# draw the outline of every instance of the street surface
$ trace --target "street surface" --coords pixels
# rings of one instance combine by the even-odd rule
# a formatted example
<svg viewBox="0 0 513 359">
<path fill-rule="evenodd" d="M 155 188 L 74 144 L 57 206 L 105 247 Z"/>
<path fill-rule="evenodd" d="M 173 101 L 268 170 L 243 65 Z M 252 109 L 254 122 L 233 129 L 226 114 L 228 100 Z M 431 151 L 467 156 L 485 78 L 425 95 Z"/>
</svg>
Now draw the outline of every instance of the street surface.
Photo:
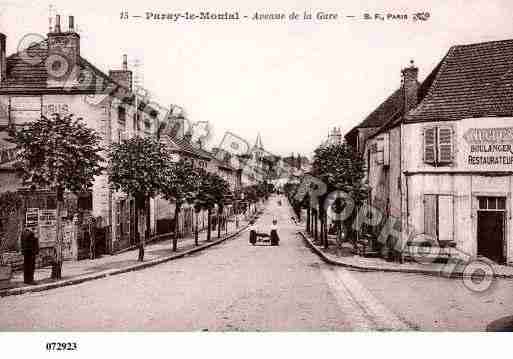
<svg viewBox="0 0 513 359">
<path fill-rule="evenodd" d="M 143 270 L 43 292 L 0 298 L 0 330 L 87 330 L 101 331 L 105 330 L 214 331 L 304 331 L 391 330 L 484 330 L 488 323 L 500 317 L 513 314 L 513 280 L 499 280 L 490 292 L 478 295 L 465 288 L 460 280 L 399 273 L 357 272 L 327 265 L 308 249 L 296 233 L 299 227 L 292 223 L 288 205 L 278 206 L 275 198 L 271 198 L 265 212 L 258 221 L 260 231 L 268 232 L 273 218 L 278 219 L 281 241 L 278 247 L 249 244 L 247 231 L 237 238 L 193 255 Z"/>
</svg>

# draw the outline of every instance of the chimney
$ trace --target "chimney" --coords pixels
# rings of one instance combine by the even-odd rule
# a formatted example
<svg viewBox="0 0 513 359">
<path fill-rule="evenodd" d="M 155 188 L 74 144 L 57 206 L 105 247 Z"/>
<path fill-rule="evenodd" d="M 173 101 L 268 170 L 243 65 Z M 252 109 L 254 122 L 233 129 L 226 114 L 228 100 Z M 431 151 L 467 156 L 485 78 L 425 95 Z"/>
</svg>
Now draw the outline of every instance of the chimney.
<svg viewBox="0 0 513 359">
<path fill-rule="evenodd" d="M 80 36 L 74 31 L 74 20 L 73 15 L 69 17 L 69 32 L 61 32 L 60 15 L 56 15 L 54 31 L 48 34 L 48 57 L 45 63 L 48 74 L 48 86 L 53 87 L 74 86 L 78 86 L 78 77 L 80 73 Z"/>
<path fill-rule="evenodd" d="M 109 77 L 113 79 L 116 82 L 132 91 L 132 71 L 128 70 L 127 57 L 126 53 L 123 56 L 122 66 L 122 70 L 110 70 L 109 73 Z"/>
<path fill-rule="evenodd" d="M 75 32 L 74 27 L 74 16 L 69 16 L 69 32 Z"/>
<path fill-rule="evenodd" d="M 405 68 L 401 71 L 402 75 L 402 84 L 404 104 L 404 114 L 406 114 L 417 106 L 418 102 L 418 90 L 419 86 L 418 79 L 418 68 L 414 66 L 414 61 L 411 59 L 409 67 Z"/>
<path fill-rule="evenodd" d="M 6 36 L 2 33 L 0 33 L 0 87 L 3 81 L 4 83 L 6 76 Z"/>
<path fill-rule="evenodd" d="M 60 19 L 60 15 L 56 15 L 56 21 L 55 28 L 54 32 L 57 33 L 61 33 Z"/>
</svg>

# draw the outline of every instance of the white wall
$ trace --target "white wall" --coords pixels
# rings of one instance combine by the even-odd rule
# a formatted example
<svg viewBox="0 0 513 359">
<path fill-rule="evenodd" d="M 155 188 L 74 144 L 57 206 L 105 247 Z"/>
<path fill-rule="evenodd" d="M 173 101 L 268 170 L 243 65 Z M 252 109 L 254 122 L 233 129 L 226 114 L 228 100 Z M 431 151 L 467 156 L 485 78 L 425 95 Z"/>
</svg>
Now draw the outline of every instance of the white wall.
<svg viewBox="0 0 513 359">
<path fill-rule="evenodd" d="M 504 171 L 513 171 L 513 165 L 474 165 L 468 162 L 468 155 L 492 155 L 508 156 L 508 153 L 471 153 L 470 143 L 463 137 L 471 128 L 504 128 L 513 127 L 513 118 L 485 118 L 481 119 L 469 119 L 460 121 L 407 124 L 403 126 L 404 136 L 404 144 L 403 155 L 405 163 L 405 169 L 412 174 L 404 177 L 405 183 L 408 220 L 408 232 L 424 233 L 424 211 L 423 198 L 424 194 L 452 195 L 453 201 L 453 235 L 459 249 L 472 256 L 477 254 L 477 196 L 507 196 L 507 222 L 505 231 L 506 245 L 506 252 L 508 263 L 513 263 L 513 240 L 510 235 L 513 231 L 512 222 L 510 217 L 511 209 L 512 177 Z M 435 167 L 423 162 L 423 127 L 440 124 L 453 126 L 454 132 L 454 163 L 450 166 Z M 504 144 L 513 144 L 505 140 Z"/>
</svg>

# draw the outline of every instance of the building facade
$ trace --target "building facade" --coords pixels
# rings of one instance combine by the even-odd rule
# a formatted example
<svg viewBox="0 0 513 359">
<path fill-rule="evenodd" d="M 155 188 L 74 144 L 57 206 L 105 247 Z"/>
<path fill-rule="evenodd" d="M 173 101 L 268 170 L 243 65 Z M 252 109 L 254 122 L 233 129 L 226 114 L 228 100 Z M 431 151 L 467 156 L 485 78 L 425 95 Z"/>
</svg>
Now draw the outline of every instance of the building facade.
<svg viewBox="0 0 513 359">
<path fill-rule="evenodd" d="M 452 47 L 444 58 L 418 88 L 412 87 L 411 92 L 403 91 L 406 96 L 402 113 L 389 112 L 380 128 L 367 138 L 363 147 L 368 167 L 367 179 L 371 188 L 370 203 L 388 216 L 398 219 L 396 229 L 402 233 L 403 239 L 432 238 L 443 248 L 450 244 L 452 254 L 469 257 L 483 257 L 498 263 L 513 264 L 513 224 L 511 219 L 513 178 L 513 80 L 509 63 L 513 55 L 513 39 Z M 411 66 L 403 71 L 403 84 L 416 78 L 417 70 Z"/>
<path fill-rule="evenodd" d="M 80 37 L 74 28 L 74 18 L 70 15 L 68 30 L 61 30 L 60 17 L 57 15 L 55 27 L 44 40 L 8 57 L 5 53 L 7 37 L 0 33 L 0 138 L 43 116 L 50 116 L 57 113 L 63 116 L 72 115 L 76 118 L 82 118 L 86 126 L 96 131 L 101 137 L 101 146 L 106 149 L 111 144 L 135 136 L 153 136 L 156 130 L 156 110 L 136 98 L 132 90 L 132 72 L 128 69 L 125 55 L 121 69 L 104 73 L 80 55 Z M 117 251 L 137 242 L 136 231 L 135 202 L 125 194 L 112 191 L 106 174 L 95 177 L 91 191 L 83 195 L 89 197 L 88 206 L 82 209 L 94 217 L 101 218 L 102 223 L 110 228 L 110 236 L 109 251 Z M 0 174 L 1 190 L 16 190 L 24 185 L 18 180 L 13 180 L 15 174 L 12 159 L 7 152 L 13 148 L 4 144 Z M 155 231 L 155 221 L 151 220 L 151 232 Z"/>
</svg>

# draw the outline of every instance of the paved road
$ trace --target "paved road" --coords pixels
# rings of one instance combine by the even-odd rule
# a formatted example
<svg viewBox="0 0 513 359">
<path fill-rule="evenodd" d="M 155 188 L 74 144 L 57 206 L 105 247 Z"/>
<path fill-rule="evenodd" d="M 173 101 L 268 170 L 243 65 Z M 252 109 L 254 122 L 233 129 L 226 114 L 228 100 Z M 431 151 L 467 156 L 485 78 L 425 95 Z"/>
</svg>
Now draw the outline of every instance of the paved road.
<svg viewBox="0 0 513 359">
<path fill-rule="evenodd" d="M 97 330 L 228 331 L 285 331 L 453 329 L 462 324 L 461 329 L 474 329 L 477 321 L 481 327 L 489 319 L 480 314 L 481 321 L 471 318 L 472 328 L 467 321 L 453 318 L 462 316 L 457 312 L 437 313 L 455 301 L 470 298 L 457 289 L 458 282 L 412 275 L 350 272 L 341 268 L 333 268 L 321 262 L 296 235 L 297 228 L 290 220 L 289 207 L 279 206 L 273 198 L 258 223 L 262 231 L 267 230 L 274 216 L 278 219 L 280 226 L 281 242 L 279 247 L 249 245 L 247 234 L 191 256 L 144 270 L 44 292 L 0 298 L 0 330 Z M 511 301 L 511 282 L 500 291 L 503 302 Z M 487 300 L 482 298 L 462 305 L 467 308 L 479 302 L 481 311 Z M 492 317 L 502 312 L 496 309 L 487 316 Z M 432 322 L 441 316 L 440 327 Z M 445 291 L 441 297 L 433 289 Z M 505 313 L 509 311 L 510 305 L 503 308 Z M 501 308 L 497 305 L 487 304 L 494 308 Z"/>
</svg>

